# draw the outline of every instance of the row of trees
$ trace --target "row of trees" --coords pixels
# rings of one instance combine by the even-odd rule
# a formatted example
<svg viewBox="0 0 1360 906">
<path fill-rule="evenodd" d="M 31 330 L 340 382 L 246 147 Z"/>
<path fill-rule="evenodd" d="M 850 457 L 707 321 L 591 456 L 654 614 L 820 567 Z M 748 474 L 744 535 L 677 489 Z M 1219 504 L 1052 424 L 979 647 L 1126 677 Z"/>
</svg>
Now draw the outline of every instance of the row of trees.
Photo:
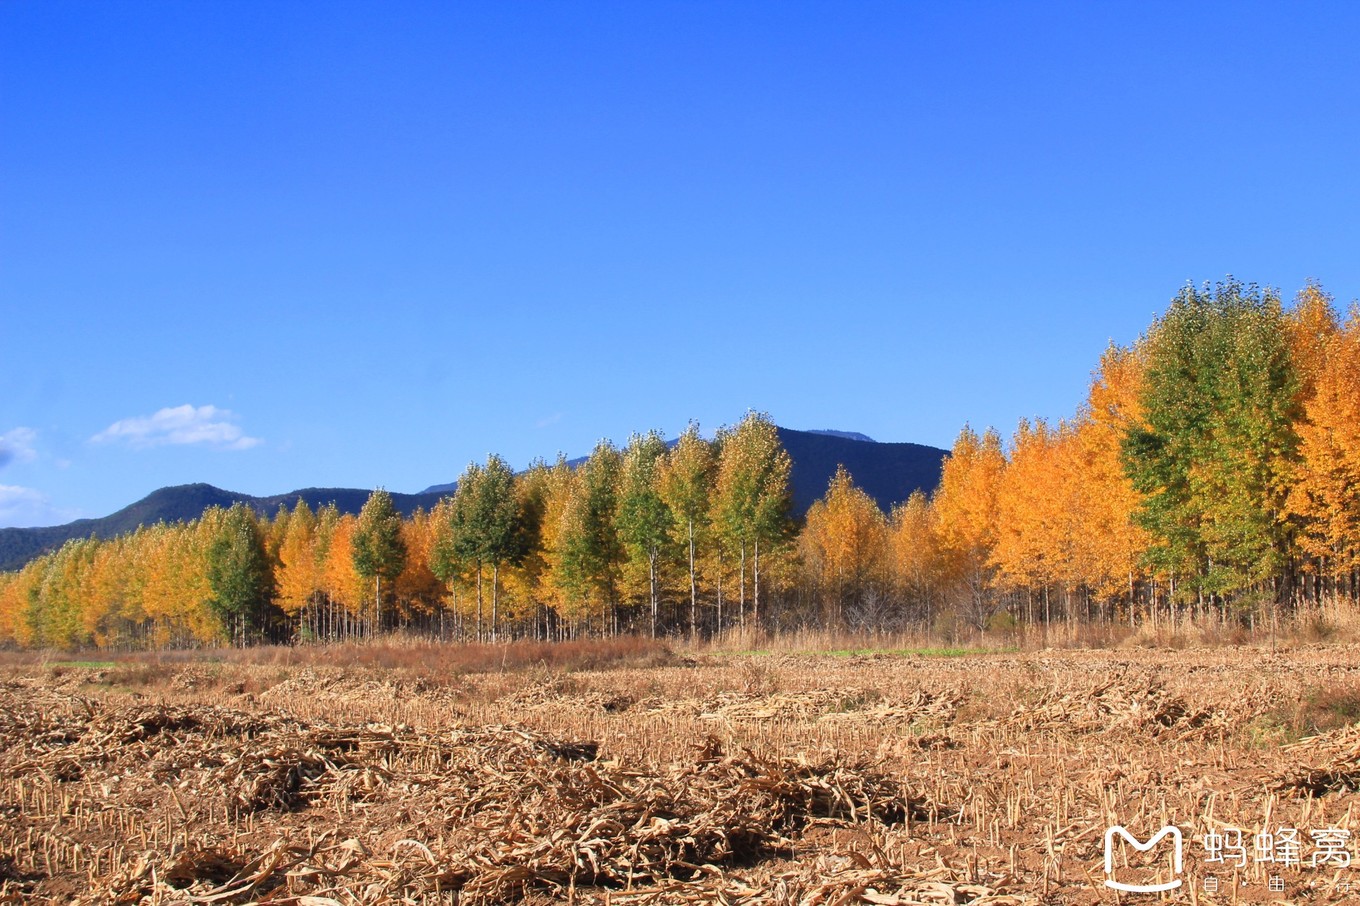
<svg viewBox="0 0 1360 906">
<path fill-rule="evenodd" d="M 791 548 L 788 481 L 791 464 L 768 417 L 752 412 L 739 424 L 706 441 L 694 424 L 670 447 L 657 432 L 634 436 L 623 450 L 602 441 L 581 466 L 538 463 L 517 476 L 498 455 L 466 468 L 452 496 L 403 520 L 386 491 L 375 491 L 357 516 L 341 514 L 333 505 L 314 513 L 303 501 L 266 519 L 242 505 L 210 511 L 193 523 L 151 526 L 112 541 L 79 540 L 0 579 L 0 640 L 27 645 L 174 645 L 289 638 L 342 639 L 403 627 L 494 641 L 508 633 L 558 637 L 589 632 L 709 633 L 761 619 L 761 601 L 768 599 L 771 564 L 787 572 Z"/>
<path fill-rule="evenodd" d="M 1058 423 L 1022 420 L 1007 447 L 996 432 L 962 431 L 945 465 L 940 485 L 931 499 L 917 494 L 887 517 L 842 474 L 809 513 L 800 541 L 804 574 L 839 611 L 858 605 L 871 625 L 883 623 L 882 612 L 919 620 L 961 620 L 979 627 L 1068 619 L 1173 621 L 1187 614 L 1250 622 L 1279 614 L 1280 606 L 1360 596 L 1360 311 L 1353 306 L 1344 321 L 1322 288 L 1310 283 L 1287 311 L 1276 293 L 1230 280 L 1216 286 L 1186 287 L 1137 344 L 1107 349 L 1076 416 Z"/>
<path fill-rule="evenodd" d="M 496 455 L 465 470 L 454 495 L 403 520 L 385 492 L 375 492 L 358 517 L 303 505 L 265 519 L 242 507 L 211 511 L 195 523 L 152 526 L 113 541 L 79 540 L 0 579 L 0 640 L 28 645 L 184 644 L 259 638 L 348 638 L 406 625 L 458 637 L 563 636 L 588 632 L 709 635 L 732 626 L 978 629 L 1079 620 L 1175 621 L 1188 614 L 1252 620 L 1302 602 L 1360 596 L 1360 311 L 1342 319 L 1322 289 L 1309 284 L 1287 311 L 1277 294 L 1230 280 L 1218 285 L 1184 289 L 1138 343 L 1106 350 L 1077 414 L 1058 423 L 1022 420 L 1008 445 L 994 432 L 961 431 L 932 496 L 918 493 L 887 514 L 841 469 L 798 527 L 788 519 L 790 461 L 769 418 L 754 413 L 708 442 L 694 425 L 669 447 L 656 432 L 634 436 L 623 450 L 602 442 L 580 467 L 539 463 L 517 475 Z"/>
</svg>

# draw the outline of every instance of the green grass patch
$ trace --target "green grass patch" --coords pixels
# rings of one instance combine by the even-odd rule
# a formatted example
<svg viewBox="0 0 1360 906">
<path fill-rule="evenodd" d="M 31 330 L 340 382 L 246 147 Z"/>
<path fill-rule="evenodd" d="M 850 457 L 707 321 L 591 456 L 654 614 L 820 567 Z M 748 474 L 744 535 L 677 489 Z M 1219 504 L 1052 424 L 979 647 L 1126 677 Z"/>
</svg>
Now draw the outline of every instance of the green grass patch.
<svg viewBox="0 0 1360 906">
<path fill-rule="evenodd" d="M 1283 704 L 1257 716 L 1246 727 L 1247 736 L 1252 745 L 1269 747 L 1290 744 L 1306 738 L 1340 729 L 1360 722 L 1360 684 L 1352 681 L 1310 687 L 1295 701 Z"/>
<path fill-rule="evenodd" d="M 48 666 L 52 667 L 86 669 L 107 669 L 117 667 L 119 663 L 112 661 L 94 661 L 72 660 L 56 660 L 48 662 Z"/>
</svg>

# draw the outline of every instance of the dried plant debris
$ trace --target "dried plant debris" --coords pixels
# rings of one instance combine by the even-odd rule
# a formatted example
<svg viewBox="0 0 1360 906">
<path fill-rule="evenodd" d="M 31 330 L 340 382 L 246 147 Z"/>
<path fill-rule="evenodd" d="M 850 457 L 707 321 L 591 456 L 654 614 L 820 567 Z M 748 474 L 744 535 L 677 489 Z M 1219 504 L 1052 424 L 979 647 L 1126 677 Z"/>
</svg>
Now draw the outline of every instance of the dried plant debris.
<svg viewBox="0 0 1360 906">
<path fill-rule="evenodd" d="M 939 819 L 944 811 L 872 766 L 841 758 L 771 758 L 725 752 L 716 738 L 703 739 L 688 758 L 664 770 L 644 770 L 600 759 L 594 743 L 557 740 L 517 727 L 497 726 L 430 731 L 401 726 L 344 727 L 213 707 L 102 705 L 64 701 L 45 717 L 0 689 L 9 721 L 2 727 L 7 744 L 0 772 L 20 806 L 0 835 L 5 851 L 42 849 L 39 871 L 20 870 L 11 858 L 5 883 L 31 894 L 59 875 L 80 872 L 91 880 L 76 902 L 131 903 L 173 895 L 195 903 L 295 902 L 345 892 L 337 902 L 403 902 L 457 893 L 460 903 L 497 902 L 582 888 L 636 889 L 677 882 L 706 888 L 727 869 L 793 853 L 796 836 L 812 822 L 888 824 Z M 164 818 L 152 823 L 127 813 L 134 804 Z M 355 836 L 336 840 L 338 826 L 351 827 Z M 116 833 L 135 827 L 136 841 Z"/>
<path fill-rule="evenodd" d="M 1311 797 L 1320 797 L 1335 793 L 1347 793 L 1360 791 L 1360 725 L 1351 725 L 1306 739 L 1287 747 L 1297 763 L 1276 775 L 1273 790 Z"/>
<path fill-rule="evenodd" d="M 1108 676 L 1074 687 L 1055 687 L 1046 691 L 1034 703 L 1016 707 L 1009 720 L 1021 729 L 1090 732 L 1126 730 L 1140 734 L 1192 736 L 1207 735 L 1222 731 L 1227 725 L 1227 718 L 1221 711 L 1195 708 L 1182 696 L 1168 691 L 1164 679 L 1153 672 L 1118 669 Z"/>
<path fill-rule="evenodd" d="M 1322 647 L 1287 651 L 1068 651 L 981 658 L 780 658 L 757 669 L 716 656 L 702 665 L 553 675 L 508 672 L 423 685 L 413 672 L 294 667 L 260 673 L 217 664 L 208 678 L 166 672 L 159 687 L 84 684 L 75 670 L 15 669 L 0 673 L 0 904 L 132 906 L 136 904 L 286 904 L 368 906 L 394 904 L 668 904 L 1082 906 L 1114 901 L 1102 882 L 1101 831 L 1118 822 L 1140 838 L 1169 823 L 1185 831 L 1187 885 L 1204 904 L 1233 902 L 1232 892 L 1204 890 L 1205 834 L 1237 827 L 1245 841 L 1293 828 L 1302 847 L 1299 870 L 1283 874 L 1284 892 L 1266 891 L 1266 870 L 1247 865 L 1237 903 L 1351 903 L 1344 872 L 1313 865 L 1315 831 L 1351 831 L 1360 779 L 1360 727 L 1346 726 L 1290 746 L 1280 720 L 1332 687 L 1347 695 L 1360 649 Z M 243 681 L 261 692 L 253 698 L 232 691 Z"/>
</svg>

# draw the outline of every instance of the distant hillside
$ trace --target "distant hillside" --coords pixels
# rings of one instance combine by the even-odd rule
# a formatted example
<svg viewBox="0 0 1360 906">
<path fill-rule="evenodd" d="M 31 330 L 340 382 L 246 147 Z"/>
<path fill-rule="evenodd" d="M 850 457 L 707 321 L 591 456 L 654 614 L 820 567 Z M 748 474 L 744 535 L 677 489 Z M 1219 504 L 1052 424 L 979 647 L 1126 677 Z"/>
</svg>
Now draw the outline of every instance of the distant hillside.
<svg viewBox="0 0 1360 906">
<path fill-rule="evenodd" d="M 779 436 L 792 461 L 791 485 L 794 515 L 800 519 L 812 504 L 823 495 L 838 465 L 844 465 L 858 486 L 873 498 L 886 513 L 895 505 L 905 501 L 914 490 L 932 493 L 938 484 L 946 450 L 912 443 L 881 443 L 848 432 L 804 431 L 778 428 Z"/>
<path fill-rule="evenodd" d="M 887 512 L 917 489 L 930 493 L 938 485 L 945 450 L 911 443 L 878 443 L 859 433 L 834 431 L 802 431 L 778 428 L 779 438 L 792 458 L 791 486 L 794 516 L 801 519 L 813 502 L 823 495 L 838 465 L 844 465 L 859 486 Z M 0 570 L 15 570 L 36 556 L 57 548 L 70 539 L 92 536 L 108 538 L 136 530 L 139 525 L 194 520 L 211 506 L 227 507 L 240 500 L 262 514 L 272 514 L 282 505 L 292 508 L 300 498 L 314 509 L 334 502 L 343 513 L 358 513 L 371 491 L 343 488 L 308 488 L 265 498 L 231 492 L 204 483 L 163 488 L 115 513 L 99 519 L 82 519 L 62 526 L 0 529 Z M 392 494 L 394 504 L 406 516 L 418 508 L 431 509 L 442 496 L 453 493 L 457 483 L 435 485 L 418 494 Z M 574 466 L 586 460 L 582 458 L 571 461 Z"/>
<path fill-rule="evenodd" d="M 794 517 L 801 519 L 813 503 L 824 494 L 838 465 L 844 465 L 859 486 L 874 499 L 886 513 L 916 490 L 932 493 L 938 484 L 946 450 L 912 443 L 880 443 L 861 433 L 826 429 L 804 431 L 778 427 L 779 436 L 792 461 L 791 487 Z M 457 490 L 457 482 L 430 486 L 421 493 L 450 494 Z M 567 461 L 572 468 L 584 463 L 587 456 Z"/>
<path fill-rule="evenodd" d="M 228 507 L 237 502 L 245 503 L 261 513 L 272 514 L 282 505 L 292 508 L 300 498 L 314 509 L 334 502 L 343 513 L 358 513 L 370 494 L 369 490 L 340 488 L 309 488 L 278 495 L 259 497 L 223 490 L 207 484 L 199 483 L 158 489 L 140 500 L 104 518 L 79 520 L 60 526 L 33 528 L 0 528 L 0 571 L 17 569 L 34 557 L 57 548 L 70 539 L 88 537 L 110 538 L 133 531 L 139 526 L 197 519 L 204 511 L 213 506 Z M 405 516 L 421 507 L 428 509 L 438 502 L 440 494 L 394 494 L 393 503 Z"/>
<path fill-rule="evenodd" d="M 877 442 L 873 438 L 858 432 L 849 432 L 830 429 L 809 429 L 806 433 L 825 435 L 845 439 L 873 443 Z"/>
</svg>

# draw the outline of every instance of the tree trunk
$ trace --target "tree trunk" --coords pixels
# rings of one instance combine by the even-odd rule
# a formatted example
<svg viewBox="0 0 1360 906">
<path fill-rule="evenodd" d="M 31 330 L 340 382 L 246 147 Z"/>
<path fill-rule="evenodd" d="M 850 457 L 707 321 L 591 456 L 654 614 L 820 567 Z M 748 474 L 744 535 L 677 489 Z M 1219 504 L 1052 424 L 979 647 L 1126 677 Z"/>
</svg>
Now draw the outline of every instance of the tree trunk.
<svg viewBox="0 0 1360 906">
<path fill-rule="evenodd" d="M 649 573 L 651 616 L 651 637 L 655 639 L 657 635 L 658 613 L 658 599 L 656 573 L 657 550 L 653 548 L 649 553 Z"/>
<path fill-rule="evenodd" d="M 1128 574 L 1129 584 L 1129 626 L 1132 631 L 1136 625 L 1135 616 L 1136 603 L 1135 590 L 1135 579 L 1133 571 L 1131 569 Z"/>
<path fill-rule="evenodd" d="M 722 559 L 722 550 L 720 546 L 717 551 L 717 605 L 715 634 L 720 634 L 722 630 L 723 608 L 723 582 Z"/>
<path fill-rule="evenodd" d="M 491 625 L 490 636 L 493 643 L 498 640 L 498 573 L 499 563 L 494 561 L 493 567 L 492 604 Z"/>
<path fill-rule="evenodd" d="M 695 551 L 693 518 L 690 518 L 688 524 L 689 567 L 691 590 L 691 606 L 690 635 L 692 643 L 697 637 L 697 585 L 695 567 Z"/>
<path fill-rule="evenodd" d="M 752 622 L 754 627 L 758 629 L 760 624 L 759 610 L 760 606 L 760 592 L 759 543 L 758 538 L 754 540 L 753 557 L 753 613 Z"/>
<path fill-rule="evenodd" d="M 739 627 L 744 630 L 745 626 L 746 613 L 745 608 L 745 576 L 746 554 L 746 546 L 745 541 L 742 541 L 740 551 L 739 582 Z"/>
</svg>

